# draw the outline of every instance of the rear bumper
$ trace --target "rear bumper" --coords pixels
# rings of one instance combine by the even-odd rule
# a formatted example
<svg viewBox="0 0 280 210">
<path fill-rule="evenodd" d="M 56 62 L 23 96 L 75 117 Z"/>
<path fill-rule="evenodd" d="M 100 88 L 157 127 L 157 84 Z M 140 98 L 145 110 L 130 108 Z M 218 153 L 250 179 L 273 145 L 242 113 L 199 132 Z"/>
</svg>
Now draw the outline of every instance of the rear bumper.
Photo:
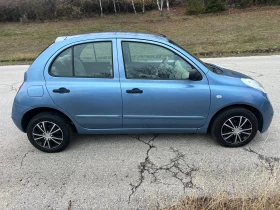
<svg viewBox="0 0 280 210">
<path fill-rule="evenodd" d="M 25 106 L 20 105 L 15 103 L 13 103 L 12 112 L 12 116 L 11 116 L 14 123 L 23 133 L 24 131 L 22 127 L 22 118 L 25 113 L 29 110 L 30 110 L 30 108 Z"/>
<path fill-rule="evenodd" d="M 273 108 L 268 98 L 267 98 L 261 108 L 261 110 L 263 117 L 263 125 L 261 129 L 260 130 L 261 134 L 262 133 L 268 130 L 269 127 L 271 123 L 274 113 Z"/>
</svg>

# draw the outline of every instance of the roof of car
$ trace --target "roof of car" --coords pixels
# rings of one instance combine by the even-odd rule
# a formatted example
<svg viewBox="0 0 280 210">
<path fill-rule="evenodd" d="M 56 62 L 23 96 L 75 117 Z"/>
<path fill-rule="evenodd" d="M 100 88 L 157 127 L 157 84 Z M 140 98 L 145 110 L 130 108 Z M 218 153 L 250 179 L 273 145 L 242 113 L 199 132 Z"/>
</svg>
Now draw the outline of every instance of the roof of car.
<svg viewBox="0 0 280 210">
<path fill-rule="evenodd" d="M 164 35 L 158 34 L 143 33 L 137 32 L 97 32 L 95 33 L 91 33 L 74 35 L 66 36 L 61 36 L 56 38 L 55 42 L 57 42 L 69 39 L 76 38 L 87 38 L 85 37 L 92 38 L 115 38 L 128 38 L 155 39 L 159 39 L 163 41 L 168 41 L 168 37 L 167 39 Z"/>
</svg>

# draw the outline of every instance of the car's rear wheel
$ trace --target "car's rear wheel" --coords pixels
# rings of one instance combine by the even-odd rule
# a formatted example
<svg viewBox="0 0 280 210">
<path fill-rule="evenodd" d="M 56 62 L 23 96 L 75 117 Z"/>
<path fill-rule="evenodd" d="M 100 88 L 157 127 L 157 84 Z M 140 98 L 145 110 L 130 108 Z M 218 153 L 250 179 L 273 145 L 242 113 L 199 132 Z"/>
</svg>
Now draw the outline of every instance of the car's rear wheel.
<svg viewBox="0 0 280 210">
<path fill-rule="evenodd" d="M 236 107 L 234 108 L 230 108 L 225 110 L 218 114 L 218 115 L 214 120 L 211 127 L 211 133 L 214 138 L 218 140 L 221 145 L 229 147 L 237 147 L 242 146 L 250 142 L 255 136 L 257 132 L 258 128 L 258 120 L 254 114 L 249 110 L 245 108 L 241 107 Z"/>
<path fill-rule="evenodd" d="M 69 144 L 71 140 L 72 136 L 72 129 L 70 123 L 64 117 L 53 112 L 45 112 L 37 115 L 32 118 L 28 124 L 27 129 L 27 135 L 29 140 L 33 146 L 40 150 L 44 152 L 50 152 L 48 153 L 58 152 L 64 150 Z"/>
</svg>

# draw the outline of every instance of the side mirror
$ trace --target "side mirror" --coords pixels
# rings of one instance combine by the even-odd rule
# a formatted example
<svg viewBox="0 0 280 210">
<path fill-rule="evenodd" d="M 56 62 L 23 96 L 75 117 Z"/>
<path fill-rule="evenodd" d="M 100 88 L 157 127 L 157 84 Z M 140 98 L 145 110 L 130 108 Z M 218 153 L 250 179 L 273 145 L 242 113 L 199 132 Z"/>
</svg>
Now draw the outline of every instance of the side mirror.
<svg viewBox="0 0 280 210">
<path fill-rule="evenodd" d="M 200 72 L 198 70 L 194 69 L 193 69 L 189 71 L 189 80 L 195 81 L 199 81 L 202 80 L 202 76 Z"/>
</svg>

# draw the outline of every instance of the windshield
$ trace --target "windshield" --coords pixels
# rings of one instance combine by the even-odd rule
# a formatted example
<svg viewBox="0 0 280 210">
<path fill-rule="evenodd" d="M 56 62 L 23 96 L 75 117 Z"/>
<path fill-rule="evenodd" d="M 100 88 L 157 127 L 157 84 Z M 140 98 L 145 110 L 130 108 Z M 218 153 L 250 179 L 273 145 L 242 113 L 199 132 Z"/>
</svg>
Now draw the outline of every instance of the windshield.
<svg viewBox="0 0 280 210">
<path fill-rule="evenodd" d="M 207 68 L 211 70 L 212 70 L 213 67 L 208 64 L 204 62 L 196 56 L 191 53 L 187 51 L 179 45 L 173 41 L 171 40 L 168 41 L 171 43 L 182 50 L 186 52 L 192 56 L 197 60 L 203 65 Z"/>
</svg>

